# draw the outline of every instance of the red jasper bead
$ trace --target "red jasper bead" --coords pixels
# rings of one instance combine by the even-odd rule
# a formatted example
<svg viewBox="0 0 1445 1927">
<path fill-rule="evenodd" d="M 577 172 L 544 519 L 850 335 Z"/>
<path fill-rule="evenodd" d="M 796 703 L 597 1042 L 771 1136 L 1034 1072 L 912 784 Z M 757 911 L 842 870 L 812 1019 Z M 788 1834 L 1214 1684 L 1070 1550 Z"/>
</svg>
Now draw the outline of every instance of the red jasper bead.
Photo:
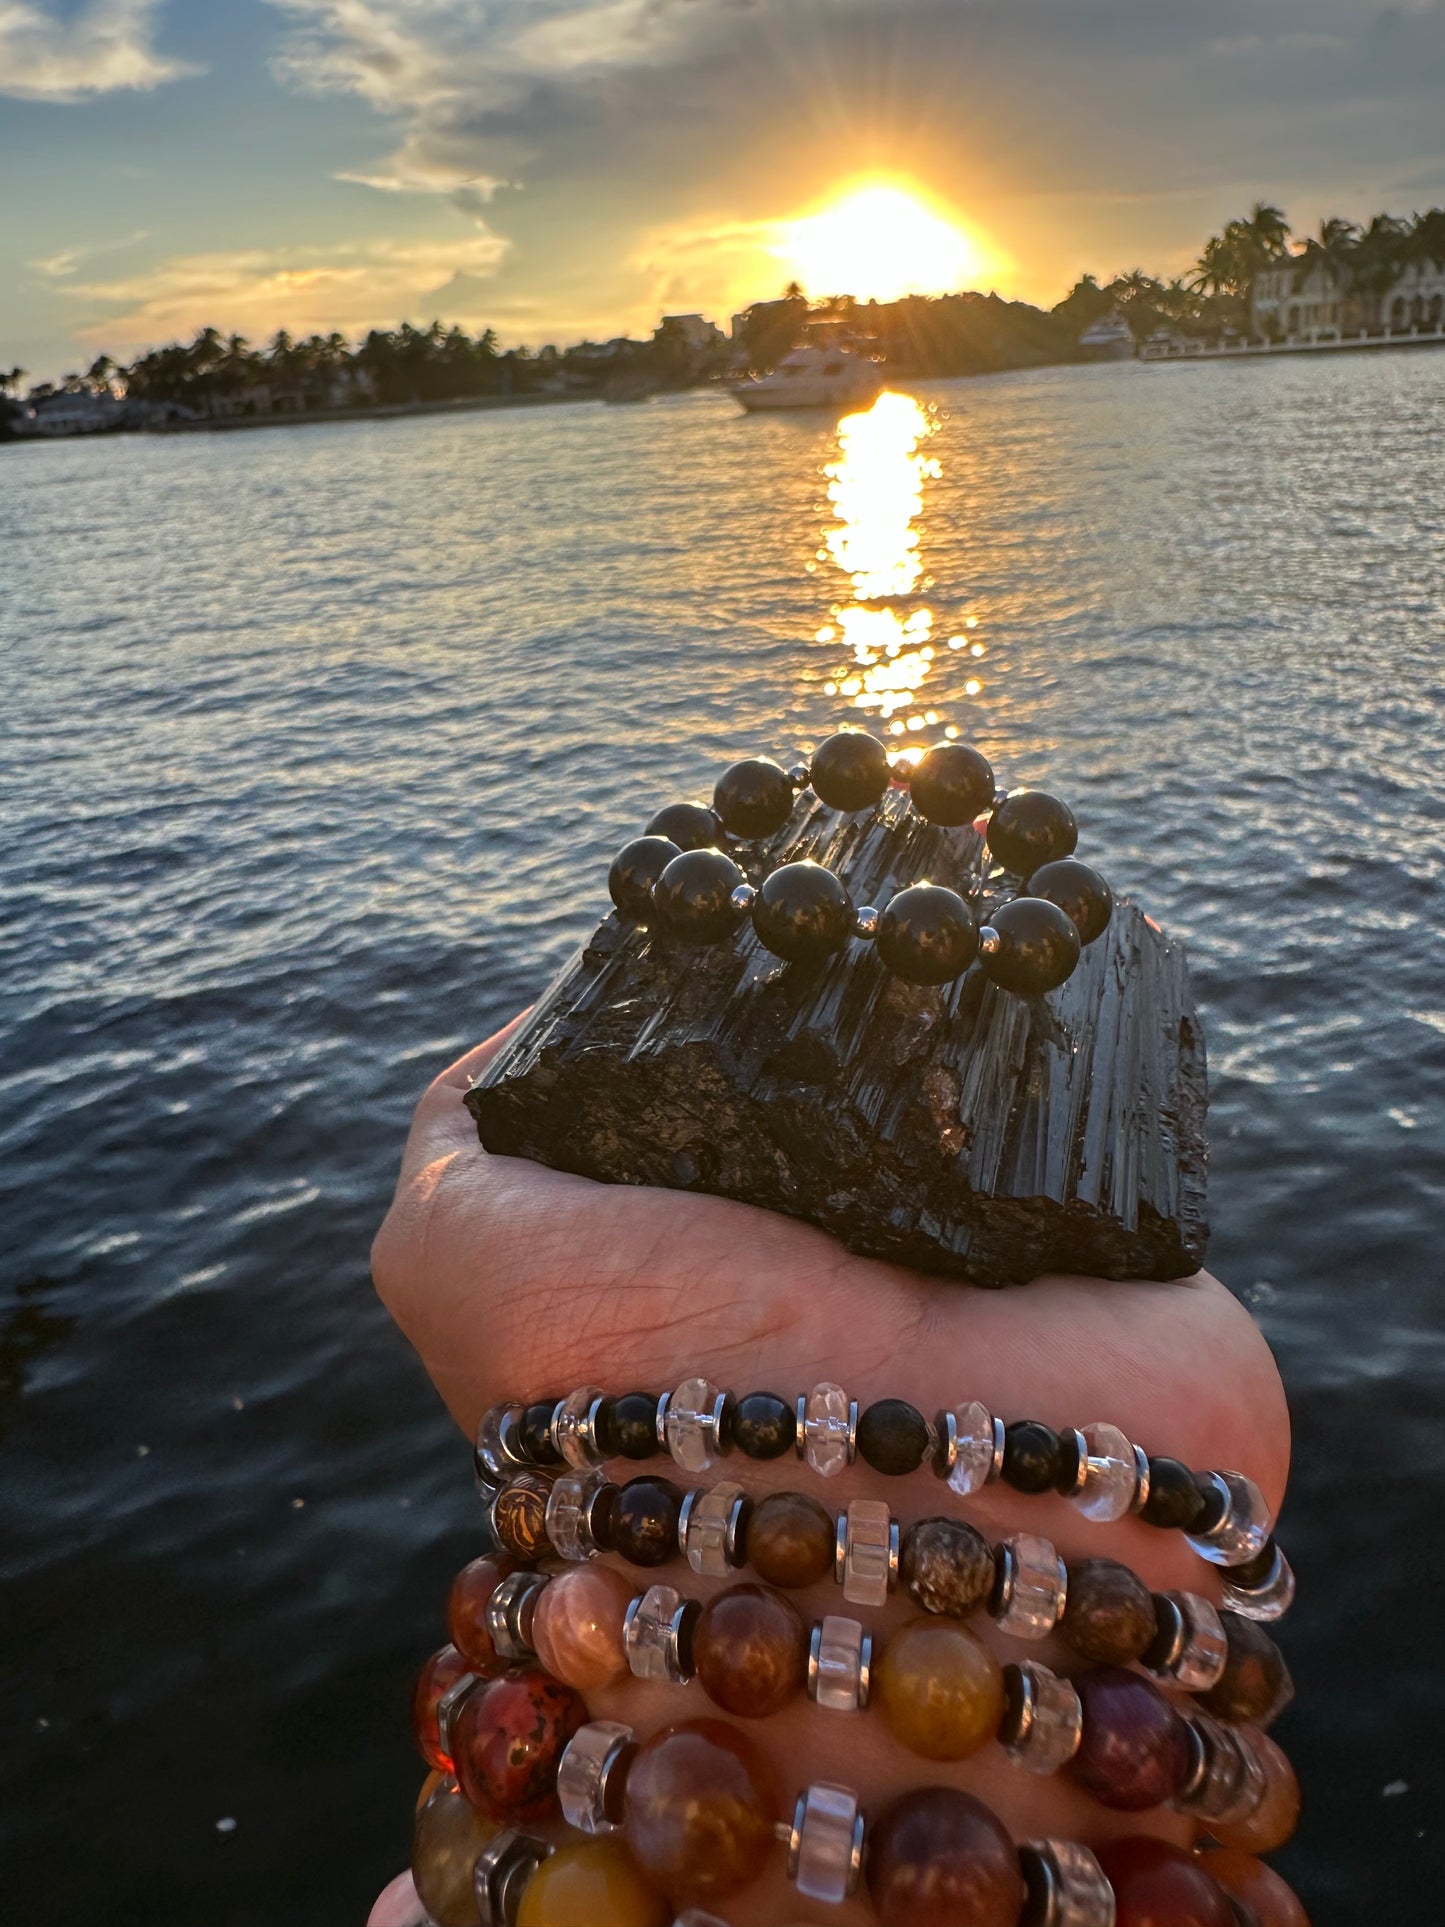
<svg viewBox="0 0 1445 1927">
<path fill-rule="evenodd" d="M 447 1606 L 447 1627 L 452 1644 L 463 1654 L 472 1670 L 489 1679 L 504 1670 L 508 1662 L 497 1654 L 486 1620 L 487 1604 L 503 1578 L 516 1569 L 515 1562 L 504 1558 L 485 1556 L 473 1560 L 457 1574 L 450 1591 Z"/>
<path fill-rule="evenodd" d="M 500 1676 L 474 1691 L 461 1710 L 453 1726 L 455 1770 L 463 1792 L 477 1810 L 506 1823 L 539 1821 L 555 1810 L 557 1766 L 566 1744 L 588 1717 L 584 1701 L 574 1690 L 539 1669 Z"/>
<path fill-rule="evenodd" d="M 437 1709 L 442 1698 L 464 1674 L 475 1670 L 454 1645 L 447 1645 L 431 1656 L 421 1670 L 413 1691 L 410 1716 L 413 1736 L 419 1752 L 431 1767 L 446 1771 L 452 1769 L 452 1759 L 441 1750 Z"/>
<path fill-rule="evenodd" d="M 1115 1892 L 1116 1927 L 1235 1927 L 1234 1910 L 1224 1891 L 1194 1856 L 1165 1841 L 1147 1837 L 1127 1837 L 1097 1848 L 1097 1857 Z"/>
<path fill-rule="evenodd" d="M 1188 1742 L 1184 1723 L 1164 1694 L 1140 1675 L 1115 1667 L 1102 1667 L 1082 1675 L 1074 1682 L 1083 1705 L 1083 1739 L 1067 1770 L 1100 1803 L 1115 1810 L 1134 1811 L 1160 1805 L 1172 1797 L 1183 1783 L 1188 1763 Z"/>
</svg>

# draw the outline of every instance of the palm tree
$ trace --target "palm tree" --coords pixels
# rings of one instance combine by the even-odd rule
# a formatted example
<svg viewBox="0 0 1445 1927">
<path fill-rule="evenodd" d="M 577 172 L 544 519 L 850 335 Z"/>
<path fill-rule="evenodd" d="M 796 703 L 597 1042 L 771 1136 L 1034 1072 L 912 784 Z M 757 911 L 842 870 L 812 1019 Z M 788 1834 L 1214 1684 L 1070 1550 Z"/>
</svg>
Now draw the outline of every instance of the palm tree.
<svg viewBox="0 0 1445 1927">
<path fill-rule="evenodd" d="M 0 369 L 0 396 L 6 395 L 13 389 L 18 393 L 19 386 L 29 372 L 22 367 L 16 365 L 7 372 Z"/>
<path fill-rule="evenodd" d="M 1246 219 L 1240 225 L 1259 254 L 1265 258 L 1275 258 L 1286 252 L 1291 230 L 1282 210 L 1269 203 L 1257 202 Z"/>
</svg>

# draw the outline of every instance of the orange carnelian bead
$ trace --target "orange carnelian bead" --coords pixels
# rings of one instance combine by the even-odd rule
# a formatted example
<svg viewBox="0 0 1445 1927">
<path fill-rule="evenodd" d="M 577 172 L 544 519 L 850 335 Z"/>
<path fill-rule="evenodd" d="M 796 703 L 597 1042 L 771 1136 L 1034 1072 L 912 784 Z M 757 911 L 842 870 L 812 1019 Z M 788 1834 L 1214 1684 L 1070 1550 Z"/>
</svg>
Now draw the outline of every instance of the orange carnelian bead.
<svg viewBox="0 0 1445 1927">
<path fill-rule="evenodd" d="M 1265 1777 L 1265 1793 L 1258 1807 L 1247 1819 L 1232 1825 L 1210 1823 L 1210 1830 L 1222 1846 L 1236 1848 L 1255 1854 L 1271 1852 L 1286 1843 L 1294 1833 L 1300 1809 L 1300 1792 L 1293 1766 L 1277 1744 L 1257 1728 L 1243 1728 L 1240 1736 L 1254 1748 Z"/>
<path fill-rule="evenodd" d="M 624 1678 L 630 1673 L 622 1638 L 625 1615 L 636 1588 L 621 1572 L 590 1563 L 572 1567 L 551 1579 L 538 1598 L 534 1609 L 532 1640 L 540 1662 L 548 1672 L 577 1690 L 592 1691 Z"/>
<path fill-rule="evenodd" d="M 458 1789 L 444 1783 L 417 1813 L 413 1838 L 412 1875 L 418 1896 L 437 1927 L 476 1927 L 477 1911 L 473 1885 L 473 1865 L 498 1831 L 496 1823 L 477 1813 Z"/>
<path fill-rule="evenodd" d="M 411 1708 L 411 1724 L 414 1740 L 422 1756 L 431 1767 L 450 1772 L 452 1760 L 441 1751 L 437 1711 L 440 1700 L 463 1675 L 472 1670 L 463 1656 L 453 1645 L 447 1645 L 431 1656 L 423 1667 L 414 1687 Z"/>
<path fill-rule="evenodd" d="M 1143 1835 L 1113 1840 L 1096 1849 L 1099 1863 L 1114 1889 L 1117 1927 L 1234 1927 L 1234 1911 L 1222 1888 L 1210 1877 L 1196 1857 L 1161 1839 Z"/>
<path fill-rule="evenodd" d="M 619 1839 L 603 1837 L 564 1845 L 540 1865 L 524 1890 L 515 1927 L 626 1927 L 670 1927 L 674 1909 L 648 1884 Z"/>
<path fill-rule="evenodd" d="M 1262 1927 L 1311 1927 L 1305 1909 L 1294 1891 L 1264 1862 L 1238 1849 L 1220 1849 L 1203 1853 L 1200 1862 L 1227 1893 L 1252 1908 Z"/>
<path fill-rule="evenodd" d="M 503 1670 L 507 1662 L 497 1655 L 486 1618 L 487 1605 L 501 1580 L 515 1569 L 515 1562 L 502 1557 L 485 1556 L 473 1560 L 457 1574 L 449 1593 L 447 1605 L 447 1628 L 451 1642 L 467 1659 L 470 1669 L 486 1677 L 491 1677 Z"/>
<path fill-rule="evenodd" d="M 892 1732 L 902 1745 L 921 1757 L 940 1761 L 964 1759 L 978 1750 L 996 1735 L 1004 1710 L 1005 1699 L 1001 1668 L 977 1636 L 950 1620 L 929 1617 L 912 1620 L 888 1641 L 875 1671 L 876 1690 Z"/>
</svg>

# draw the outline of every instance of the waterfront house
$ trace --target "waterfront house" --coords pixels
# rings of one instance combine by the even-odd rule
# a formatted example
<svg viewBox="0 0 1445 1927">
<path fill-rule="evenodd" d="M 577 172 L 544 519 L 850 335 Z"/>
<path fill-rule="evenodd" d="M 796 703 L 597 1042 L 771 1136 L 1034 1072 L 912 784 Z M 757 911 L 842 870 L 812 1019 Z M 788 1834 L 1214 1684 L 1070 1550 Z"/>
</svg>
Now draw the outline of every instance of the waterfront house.
<svg viewBox="0 0 1445 1927">
<path fill-rule="evenodd" d="M 1445 312 L 1445 265 L 1427 259 L 1403 263 L 1384 287 L 1358 285 L 1347 261 L 1333 262 L 1318 253 L 1314 258 L 1294 256 L 1261 270 L 1254 281 L 1251 311 L 1253 333 L 1268 339 L 1315 339 L 1326 336 L 1378 332 L 1400 335 L 1440 330 Z"/>
</svg>

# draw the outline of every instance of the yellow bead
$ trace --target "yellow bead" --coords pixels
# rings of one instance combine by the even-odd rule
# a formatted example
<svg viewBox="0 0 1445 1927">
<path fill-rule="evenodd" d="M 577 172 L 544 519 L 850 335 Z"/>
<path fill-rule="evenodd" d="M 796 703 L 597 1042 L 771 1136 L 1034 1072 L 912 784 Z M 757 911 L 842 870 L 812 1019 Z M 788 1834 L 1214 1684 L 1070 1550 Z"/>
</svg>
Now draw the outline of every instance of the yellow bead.
<svg viewBox="0 0 1445 1927">
<path fill-rule="evenodd" d="M 517 1927 L 670 1927 L 674 1912 L 664 1899 L 645 1881 L 620 1839 L 603 1837 L 563 1846 L 540 1866 L 524 1890 L 517 1917 Z"/>
<path fill-rule="evenodd" d="M 936 1760 L 959 1760 L 971 1755 L 995 1736 L 1005 1707 L 1001 1668 L 984 1646 L 967 1628 L 933 1617 L 912 1620 L 887 1642 L 875 1673 L 875 1688 L 892 1731 L 901 1744 L 920 1757 Z"/>
</svg>

